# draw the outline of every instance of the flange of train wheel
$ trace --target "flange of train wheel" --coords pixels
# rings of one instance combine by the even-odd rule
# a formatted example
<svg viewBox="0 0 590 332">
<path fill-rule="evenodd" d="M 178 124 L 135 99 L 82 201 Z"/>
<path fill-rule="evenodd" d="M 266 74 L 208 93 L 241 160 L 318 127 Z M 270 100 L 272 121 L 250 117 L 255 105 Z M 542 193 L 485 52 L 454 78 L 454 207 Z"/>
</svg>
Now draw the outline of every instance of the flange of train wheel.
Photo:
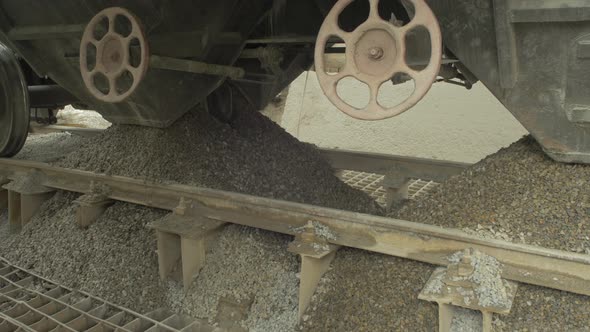
<svg viewBox="0 0 590 332">
<path fill-rule="evenodd" d="M 321 87 L 328 99 L 341 111 L 355 118 L 363 120 L 377 120 L 389 118 L 401 114 L 413 106 L 425 96 L 434 82 L 439 72 L 442 59 L 442 36 L 436 17 L 424 0 L 407 0 L 414 6 L 414 17 L 405 25 L 399 25 L 381 18 L 379 11 L 379 2 L 392 0 L 369 0 L 370 8 L 368 19 L 351 32 L 344 31 L 339 25 L 339 15 L 355 0 L 339 0 L 327 15 L 318 33 L 314 58 L 317 76 Z M 429 64 L 422 70 L 413 69 L 406 60 L 407 35 L 417 28 L 426 29 L 430 36 L 431 52 Z M 405 74 L 414 80 L 415 88 L 412 94 L 401 103 L 392 107 L 383 107 L 377 99 L 382 84 L 389 81 L 397 74 Z M 357 108 L 344 101 L 338 93 L 337 84 L 346 77 L 353 77 L 367 85 L 370 90 L 370 100 L 365 108 Z M 326 46 L 332 37 L 340 38 L 346 45 L 346 61 L 341 71 L 333 75 L 326 72 L 324 58 Z"/>
<path fill-rule="evenodd" d="M 0 157 L 11 157 L 18 153 L 22 148 L 26 140 L 28 133 L 30 115 L 28 89 L 26 81 L 18 60 L 13 51 L 4 45 L 0 43 Z"/>
<path fill-rule="evenodd" d="M 146 74 L 149 64 L 149 50 L 146 36 L 143 26 L 138 17 L 126 9 L 119 7 L 111 7 L 103 10 L 93 17 L 86 27 L 81 39 L 80 50 L 80 71 L 85 85 L 92 96 L 101 101 L 109 103 L 123 102 L 136 91 Z M 133 47 L 138 51 L 132 52 Z M 117 25 L 119 21 L 119 30 Z"/>
</svg>

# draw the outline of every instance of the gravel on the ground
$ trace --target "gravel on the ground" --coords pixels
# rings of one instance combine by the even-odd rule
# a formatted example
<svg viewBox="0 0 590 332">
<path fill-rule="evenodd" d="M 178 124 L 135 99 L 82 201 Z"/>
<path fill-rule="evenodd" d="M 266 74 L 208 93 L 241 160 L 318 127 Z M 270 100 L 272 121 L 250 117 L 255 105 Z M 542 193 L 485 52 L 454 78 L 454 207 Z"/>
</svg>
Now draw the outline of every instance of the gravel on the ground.
<svg viewBox="0 0 590 332">
<path fill-rule="evenodd" d="M 23 148 L 13 159 L 30 160 L 49 163 L 54 162 L 79 149 L 86 138 L 65 132 L 61 133 L 35 134 L 28 136 L 26 143 Z"/>
<path fill-rule="evenodd" d="M 495 237 L 500 239 L 581 253 L 590 253 L 590 165 L 569 164 L 557 163 L 545 155 L 536 141 L 530 137 L 526 137 L 506 148 L 503 149 L 448 180 L 420 199 L 410 202 L 391 214 L 392 217 L 440 226 L 464 229 L 471 233 L 480 234 L 484 237 Z"/>
<path fill-rule="evenodd" d="M 243 324 L 253 331 L 291 331 L 296 321 L 297 258 L 286 252 L 289 237 L 237 226 L 226 227 L 208 251 L 206 264 L 186 294 L 178 284 L 159 281 L 155 237 L 144 225 L 164 216 L 167 212 L 117 202 L 88 230 L 78 229 L 74 222 L 76 194 L 58 192 L 19 234 L 0 239 L 0 254 L 17 264 L 72 287 L 76 287 L 137 311 L 144 312 L 163 306 L 200 318 L 214 319 L 218 299 L 226 296 L 253 301 L 249 316 Z M 205 113 L 194 111 L 168 130 L 116 125 L 99 136 L 81 141 L 82 146 L 63 159 L 49 157 L 56 165 L 160 181 L 178 182 L 369 213 L 382 212 L 371 199 L 341 183 L 313 146 L 301 144 L 259 114 L 241 113 L 232 125 L 218 123 Z M 589 180 L 588 166 L 558 164 L 548 159 L 531 139 L 524 139 L 439 186 L 436 192 L 402 208 L 395 216 L 415 221 L 459 228 L 555 248 L 579 251 L 588 248 Z M 341 249 L 324 277 L 298 329 L 306 331 L 363 331 L 367 330 L 434 331 L 438 326 L 436 305 L 416 298 L 432 273 L 433 266 L 398 258 L 351 249 Z M 494 318 L 495 331 L 590 331 L 590 298 L 528 285 L 520 285 L 511 314 Z M 4 234 L 6 214 L 0 217 L 0 234 Z M 45 161 L 47 156 L 32 153 Z"/>
<path fill-rule="evenodd" d="M 324 275 L 299 328 L 304 331 L 435 331 L 438 326 L 438 313 L 436 305 L 418 299 L 418 295 L 434 269 L 429 265 L 404 259 L 352 249 L 341 249 L 332 264 L 331 270 Z"/>
</svg>

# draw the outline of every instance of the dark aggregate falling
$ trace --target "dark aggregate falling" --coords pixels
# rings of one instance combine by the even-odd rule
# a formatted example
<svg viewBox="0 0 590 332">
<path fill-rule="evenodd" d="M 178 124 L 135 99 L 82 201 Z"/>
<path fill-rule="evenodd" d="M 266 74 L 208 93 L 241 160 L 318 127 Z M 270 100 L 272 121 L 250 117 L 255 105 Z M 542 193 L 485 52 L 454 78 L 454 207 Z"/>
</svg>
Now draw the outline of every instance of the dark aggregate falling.
<svg viewBox="0 0 590 332">
<path fill-rule="evenodd" d="M 162 182 L 167 181 L 194 185 L 340 209 L 376 214 L 382 214 L 381 209 L 368 195 L 345 184 L 336 177 L 332 169 L 313 145 L 302 143 L 264 116 L 256 112 L 238 111 L 236 120 L 230 125 L 221 123 L 198 107 L 167 129 L 148 128 L 136 126 L 113 126 L 100 135 L 86 141 L 80 149 L 56 163 L 57 166 L 139 178 Z"/>
</svg>

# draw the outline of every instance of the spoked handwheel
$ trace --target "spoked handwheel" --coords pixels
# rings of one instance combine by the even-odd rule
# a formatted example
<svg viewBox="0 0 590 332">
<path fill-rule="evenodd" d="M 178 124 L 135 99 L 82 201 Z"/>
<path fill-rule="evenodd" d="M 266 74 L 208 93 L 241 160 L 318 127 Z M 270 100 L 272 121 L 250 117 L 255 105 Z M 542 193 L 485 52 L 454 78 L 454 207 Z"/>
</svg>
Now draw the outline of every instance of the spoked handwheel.
<svg viewBox="0 0 590 332">
<path fill-rule="evenodd" d="M 80 68 L 83 80 L 90 93 L 96 98 L 102 101 L 112 103 L 123 101 L 135 92 L 145 75 L 149 65 L 149 52 L 145 34 L 139 19 L 126 9 L 118 7 L 112 7 L 99 12 L 88 24 L 83 34 L 80 49 Z M 117 29 L 118 18 L 123 18 L 124 26 L 121 31 Z M 135 61 L 132 52 L 133 48 L 137 49 Z M 106 28 L 104 35 L 100 35 L 100 28 Z M 131 82 L 122 83 L 122 77 Z M 106 22 L 106 27 L 102 26 L 102 22 Z"/>
<path fill-rule="evenodd" d="M 0 44 L 0 157 L 12 157 L 20 151 L 24 144 L 28 134 L 29 118 L 30 116 L 28 91 L 27 84 L 19 63 L 14 53 L 4 45 Z"/>
<path fill-rule="evenodd" d="M 439 72 L 442 56 L 442 40 L 440 28 L 435 16 L 424 0 L 407 0 L 414 5 L 414 17 L 406 26 L 399 26 L 380 17 L 378 10 L 379 0 L 369 0 L 370 6 L 370 12 L 367 20 L 351 32 L 344 31 L 339 25 L 339 16 L 346 7 L 355 0 L 339 0 L 333 7 L 325 19 L 318 34 L 315 50 L 315 66 L 320 85 L 325 94 L 332 103 L 343 112 L 355 118 L 366 120 L 378 120 L 392 117 L 404 112 L 421 100 L 431 87 Z M 425 28 L 430 35 L 431 51 L 430 60 L 426 68 L 419 70 L 413 69 L 406 61 L 406 38 L 409 32 L 420 27 Z M 393 78 L 397 74 L 404 74 L 412 78 L 415 83 L 415 90 L 406 100 L 395 106 L 386 108 L 380 104 L 377 98 L 382 84 Z M 337 84 L 346 77 L 354 77 L 368 86 L 370 90 L 370 99 L 366 107 L 360 109 L 352 106 L 343 100 L 337 91 Z M 341 71 L 335 75 L 331 75 L 326 72 L 324 61 L 325 48 L 331 37 L 340 38 L 346 45 L 346 62 Z"/>
</svg>

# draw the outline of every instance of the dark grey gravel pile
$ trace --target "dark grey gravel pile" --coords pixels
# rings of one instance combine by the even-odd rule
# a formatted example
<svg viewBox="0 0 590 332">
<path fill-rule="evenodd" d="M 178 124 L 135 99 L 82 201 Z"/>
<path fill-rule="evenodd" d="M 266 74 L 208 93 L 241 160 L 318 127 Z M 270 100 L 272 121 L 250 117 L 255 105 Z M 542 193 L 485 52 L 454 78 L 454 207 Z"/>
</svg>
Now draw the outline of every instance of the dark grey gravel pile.
<svg viewBox="0 0 590 332">
<path fill-rule="evenodd" d="M 499 316 L 497 322 L 497 331 L 509 332 L 516 331 L 545 331 L 549 332 L 560 331 L 574 331 L 579 332 L 590 331 L 590 297 L 524 284 L 520 284 L 516 294 L 512 309 L 510 314 L 506 316 Z"/>
<path fill-rule="evenodd" d="M 58 166 L 160 181 L 169 181 L 292 201 L 380 215 L 381 209 L 369 196 L 343 183 L 333 174 L 333 170 L 314 146 L 300 142 L 280 127 L 259 113 L 238 110 L 236 120 L 230 125 L 222 124 L 198 107 L 167 129 L 148 128 L 135 126 L 114 126 L 99 136 L 89 140 L 78 150 L 58 162 Z"/>
<path fill-rule="evenodd" d="M 545 155 L 538 144 L 531 137 L 526 137 L 482 161 L 458 175 L 449 179 L 429 194 L 416 201 L 410 202 L 397 211 L 393 211 L 392 217 L 441 226 L 472 230 L 483 229 L 505 234 L 514 241 L 538 245 L 545 247 L 578 252 L 590 252 L 590 165 L 577 165 L 557 163 Z"/>
<path fill-rule="evenodd" d="M 430 265 L 379 254 L 375 254 L 353 249 L 342 249 L 337 254 L 330 271 L 324 276 L 300 327 L 304 331 L 435 331 L 438 327 L 438 312 L 435 304 L 418 300 L 418 295 L 433 271 Z"/>
</svg>

